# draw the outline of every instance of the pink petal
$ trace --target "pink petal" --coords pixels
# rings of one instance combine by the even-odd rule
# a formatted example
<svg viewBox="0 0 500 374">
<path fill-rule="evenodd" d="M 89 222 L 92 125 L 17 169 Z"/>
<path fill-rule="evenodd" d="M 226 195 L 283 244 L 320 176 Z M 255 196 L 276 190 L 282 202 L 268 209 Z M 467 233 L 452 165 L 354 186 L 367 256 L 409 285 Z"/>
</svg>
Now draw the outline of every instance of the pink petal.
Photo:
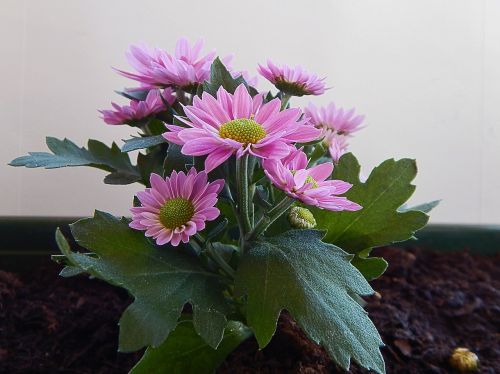
<svg viewBox="0 0 500 374">
<path fill-rule="evenodd" d="M 230 148 L 221 148 L 214 151 L 209 154 L 205 161 L 205 169 L 208 173 L 209 172 L 213 170 L 218 166 L 228 159 L 233 153 L 233 150 Z"/>
<path fill-rule="evenodd" d="M 317 165 L 308 170 L 309 171 L 309 175 L 317 182 L 322 181 L 328 178 L 331 174 L 333 170 L 333 164 L 328 162 L 329 163 L 325 163 Z"/>
</svg>

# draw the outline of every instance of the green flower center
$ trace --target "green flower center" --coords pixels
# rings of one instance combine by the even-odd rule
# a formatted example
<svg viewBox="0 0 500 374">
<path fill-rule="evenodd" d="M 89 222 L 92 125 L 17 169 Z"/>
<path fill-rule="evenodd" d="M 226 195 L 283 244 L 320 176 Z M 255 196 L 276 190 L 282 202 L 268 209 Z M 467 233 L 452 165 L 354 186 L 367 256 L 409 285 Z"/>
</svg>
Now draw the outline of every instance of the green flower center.
<svg viewBox="0 0 500 374">
<path fill-rule="evenodd" d="M 317 188 L 318 186 L 318 184 L 316 180 L 310 176 L 308 176 L 305 181 L 305 184 L 310 183 L 312 184 L 311 188 Z"/>
<path fill-rule="evenodd" d="M 238 119 L 232 120 L 221 125 L 219 131 L 219 135 L 223 138 L 228 138 L 244 144 L 254 144 L 264 138 L 267 134 L 264 128 L 258 123 L 252 119 L 241 118 L 243 119 Z"/>
<path fill-rule="evenodd" d="M 192 202 L 184 198 L 174 198 L 165 202 L 160 209 L 159 220 L 165 227 L 169 229 L 173 229 L 181 226 L 185 224 L 190 221 L 193 216 L 195 211 Z"/>
<path fill-rule="evenodd" d="M 295 96 L 299 96 L 307 95 L 310 93 L 306 88 L 304 84 L 300 84 L 295 82 L 291 82 L 287 81 L 282 78 L 278 78 L 275 83 L 275 86 L 280 90 L 288 94 Z"/>
</svg>

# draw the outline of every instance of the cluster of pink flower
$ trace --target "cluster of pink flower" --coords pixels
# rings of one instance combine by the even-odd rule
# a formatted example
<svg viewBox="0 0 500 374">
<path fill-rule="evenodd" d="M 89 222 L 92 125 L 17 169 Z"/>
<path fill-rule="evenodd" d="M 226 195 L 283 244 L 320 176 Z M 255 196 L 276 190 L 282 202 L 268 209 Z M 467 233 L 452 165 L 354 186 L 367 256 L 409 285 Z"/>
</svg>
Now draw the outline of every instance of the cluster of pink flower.
<svg viewBox="0 0 500 374">
<path fill-rule="evenodd" d="M 311 104 L 303 110 L 288 106 L 282 97 L 323 94 L 325 90 L 324 79 L 311 74 L 300 67 L 278 66 L 269 61 L 266 66 L 259 65 L 258 72 L 280 90 L 282 95 L 268 101 L 263 93 L 251 95 L 246 84 L 240 84 L 232 94 L 221 86 L 214 97 L 206 91 L 196 96 L 196 88 L 210 77 L 210 68 L 216 56 L 215 51 L 201 56 L 202 42 L 197 42 L 192 48 L 184 38 L 177 43 L 174 56 L 160 49 L 132 45 L 127 54 L 127 59 L 136 72 L 132 73 L 118 70 L 119 74 L 140 82 L 140 89 L 150 89 L 145 101 L 132 101 L 130 105 L 121 107 L 113 103 L 114 110 L 101 111 L 107 124 L 131 123 L 159 113 L 175 102 L 180 92 L 192 94 L 189 104 L 180 103 L 184 116 L 176 116 L 178 124 L 166 124 L 167 131 L 163 135 L 168 142 L 182 146 L 181 153 L 191 156 L 205 156 L 205 171 L 198 172 L 193 168 L 186 172 L 174 172 L 166 179 L 152 173 L 150 180 L 151 187 L 137 194 L 142 206 L 132 208 L 133 218 L 130 227 L 145 231 L 145 235 L 154 238 L 158 244 L 188 242 L 190 237 L 205 227 L 205 221 L 213 220 L 221 214 L 216 207 L 217 197 L 224 184 L 224 180 L 208 181 L 208 174 L 234 155 L 237 159 L 249 155 L 258 158 L 265 174 L 274 186 L 302 203 L 333 211 L 358 210 L 361 206 L 341 196 L 352 186 L 348 183 L 330 179 L 334 165 L 330 161 L 309 167 L 309 160 L 303 148 L 297 148 L 295 144 L 312 142 L 322 138 L 333 160 L 337 161 L 347 148 L 346 138 L 359 129 L 364 116 L 355 115 L 353 110 L 346 111 L 331 104 L 320 109 Z M 256 79 L 250 79 L 248 73 L 232 71 L 233 76 L 242 76 L 251 87 L 256 84 Z M 227 64 L 230 58 L 222 59 Z"/>
</svg>

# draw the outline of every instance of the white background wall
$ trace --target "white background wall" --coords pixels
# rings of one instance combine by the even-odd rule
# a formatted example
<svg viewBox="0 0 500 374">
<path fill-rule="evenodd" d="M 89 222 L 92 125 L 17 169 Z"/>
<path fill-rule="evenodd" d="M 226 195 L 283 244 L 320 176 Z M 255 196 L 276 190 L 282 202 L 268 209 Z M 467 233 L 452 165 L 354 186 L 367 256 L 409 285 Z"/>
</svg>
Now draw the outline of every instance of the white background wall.
<svg viewBox="0 0 500 374">
<path fill-rule="evenodd" d="M 0 215 L 90 215 L 94 208 L 125 215 L 138 185 L 119 187 L 101 184 L 104 175 L 101 171 L 82 168 L 52 170 L 13 168 L 5 165 L 12 159 L 28 152 L 45 150 L 44 135 L 67 137 L 82 145 L 90 136 L 108 142 L 128 138 L 131 128 L 105 126 L 98 117 L 97 108 L 107 108 L 111 100 L 119 99 L 112 91 L 133 84 L 111 72 L 110 66 L 127 68 L 124 53 L 129 43 L 142 41 L 171 50 L 179 36 L 204 37 L 208 48 L 217 48 L 220 54 L 235 53 L 234 65 L 254 71 L 255 64 L 271 56 L 275 61 L 303 65 L 313 72 L 328 76 L 328 84 L 335 87 L 315 101 L 322 104 L 332 100 L 343 106 L 354 106 L 367 116 L 367 127 L 352 140 L 352 151 L 356 153 L 366 171 L 387 158 L 416 157 L 420 169 L 414 203 L 443 198 L 442 204 L 433 214 L 433 222 L 500 223 L 500 42 L 500 0 L 444 0 L 314 1 L 292 0 L 226 1 L 92 0 L 0 0 L 0 62 L 2 87 L 0 91 L 0 182 Z"/>
</svg>

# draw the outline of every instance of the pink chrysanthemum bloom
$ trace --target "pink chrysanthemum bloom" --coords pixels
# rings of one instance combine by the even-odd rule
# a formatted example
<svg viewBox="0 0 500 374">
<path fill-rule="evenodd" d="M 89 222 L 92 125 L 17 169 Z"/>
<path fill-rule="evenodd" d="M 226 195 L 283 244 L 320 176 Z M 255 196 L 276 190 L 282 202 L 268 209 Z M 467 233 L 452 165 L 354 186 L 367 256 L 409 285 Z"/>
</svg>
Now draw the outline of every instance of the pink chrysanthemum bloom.
<svg viewBox="0 0 500 374">
<path fill-rule="evenodd" d="M 347 136 L 335 133 L 330 133 L 325 136 L 323 142 L 328 148 L 330 155 L 334 162 L 338 162 L 342 155 L 346 153 L 348 146 L 347 140 Z"/>
<path fill-rule="evenodd" d="M 342 108 L 337 108 L 333 102 L 325 107 L 317 107 L 311 103 L 304 109 L 305 114 L 310 117 L 310 122 L 317 127 L 325 130 L 326 131 L 349 135 L 361 129 L 361 125 L 364 119 L 364 115 L 355 115 L 355 109 L 353 108 L 347 111 Z"/>
<path fill-rule="evenodd" d="M 267 60 L 267 66 L 259 64 L 257 70 L 261 75 L 275 85 L 279 90 L 291 95 L 297 96 L 310 95 L 320 95 L 326 90 L 324 80 L 327 78 L 319 78 L 318 76 L 309 73 L 300 66 L 293 67 L 293 68 L 287 65 L 278 66 L 269 60 Z"/>
<path fill-rule="evenodd" d="M 276 187 L 282 190 L 289 196 L 299 200 L 306 204 L 333 211 L 355 211 L 362 208 L 360 205 L 349 200 L 346 197 L 338 196 L 348 191 L 352 186 L 351 184 L 340 180 L 327 180 L 330 176 L 333 170 L 333 163 L 323 163 L 308 169 L 306 168 L 308 163 L 307 157 L 305 153 L 298 149 L 293 149 L 288 156 L 281 160 L 275 160 L 269 159 L 263 161 L 264 172 Z"/>
<path fill-rule="evenodd" d="M 289 144 L 297 142 L 308 142 L 318 138 L 321 131 L 309 124 L 307 118 L 301 118 L 301 109 L 293 108 L 280 111 L 281 102 L 277 98 L 263 105 L 262 93 L 252 98 L 243 84 L 235 90 L 234 95 L 227 92 L 223 87 L 218 88 L 217 99 L 207 93 L 203 93 L 202 98 L 195 96 L 192 106 L 185 106 L 184 111 L 188 119 L 178 117 L 188 128 L 172 125 L 166 125 L 170 131 L 162 135 L 171 142 L 182 145 L 182 154 L 197 156 L 208 155 L 205 162 L 205 169 L 209 172 L 228 159 L 234 153 L 238 158 L 245 154 L 250 154 L 263 159 L 270 158 L 280 159 L 289 154 Z"/>
<path fill-rule="evenodd" d="M 149 91 L 144 101 L 131 100 L 129 105 L 121 106 L 113 102 L 112 105 L 113 109 L 107 110 L 99 110 L 105 123 L 113 125 L 129 124 L 133 124 L 141 121 L 152 115 L 156 114 L 165 110 L 166 108 L 164 101 L 171 105 L 176 99 L 170 88 L 166 88 L 161 95 L 158 89 L 156 89 Z"/>
<path fill-rule="evenodd" d="M 210 75 L 210 67 L 215 57 L 216 52 L 212 51 L 205 55 L 201 55 L 201 51 L 203 47 L 203 41 L 199 40 L 191 47 L 186 38 L 182 38 L 177 41 L 174 55 L 173 56 L 163 50 L 156 48 L 150 48 L 144 45 L 131 45 L 126 54 L 126 58 L 130 64 L 138 73 L 133 73 L 120 70 L 117 70 L 120 74 L 128 78 L 141 82 L 141 85 L 145 87 L 172 87 L 181 88 L 187 90 L 192 90 L 199 84 L 208 79 Z M 224 59 L 225 63 L 229 62 L 230 56 Z"/>
<path fill-rule="evenodd" d="M 310 118 L 310 123 L 316 127 L 322 129 L 324 138 L 324 143 L 329 149 L 331 157 L 336 161 L 344 154 L 347 148 L 347 137 L 353 133 L 361 129 L 361 125 L 364 119 L 364 115 L 355 115 L 355 108 L 346 111 L 342 108 L 337 108 L 334 103 L 330 103 L 328 106 L 319 108 L 311 103 L 304 109 L 304 113 Z"/>
<path fill-rule="evenodd" d="M 151 187 L 135 194 L 143 206 L 130 208 L 133 215 L 132 222 L 128 225 L 132 228 L 145 231 L 145 236 L 154 238 L 159 246 L 168 243 L 174 246 L 178 246 L 181 241 L 185 243 L 189 242 L 189 237 L 205 228 L 205 221 L 215 220 L 221 212 L 215 206 L 218 194 L 225 183 L 222 179 L 209 183 L 207 179 L 207 173 L 203 171 L 199 173 L 192 167 L 188 173 L 173 171 L 170 177 L 163 178 L 155 173 L 151 174 L 150 179 Z"/>
</svg>

